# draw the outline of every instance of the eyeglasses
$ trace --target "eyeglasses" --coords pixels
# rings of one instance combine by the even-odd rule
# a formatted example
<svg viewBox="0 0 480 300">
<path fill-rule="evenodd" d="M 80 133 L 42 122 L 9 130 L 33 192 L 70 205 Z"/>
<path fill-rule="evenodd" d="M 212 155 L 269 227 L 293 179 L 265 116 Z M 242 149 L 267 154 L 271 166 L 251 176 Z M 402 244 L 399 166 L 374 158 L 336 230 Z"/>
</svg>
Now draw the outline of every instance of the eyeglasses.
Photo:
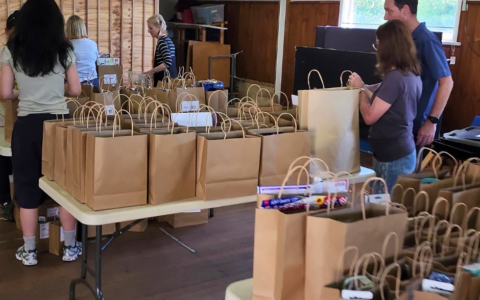
<svg viewBox="0 0 480 300">
<path fill-rule="evenodd" d="M 372 46 L 375 50 L 377 50 L 378 44 L 379 43 L 373 43 Z"/>
</svg>

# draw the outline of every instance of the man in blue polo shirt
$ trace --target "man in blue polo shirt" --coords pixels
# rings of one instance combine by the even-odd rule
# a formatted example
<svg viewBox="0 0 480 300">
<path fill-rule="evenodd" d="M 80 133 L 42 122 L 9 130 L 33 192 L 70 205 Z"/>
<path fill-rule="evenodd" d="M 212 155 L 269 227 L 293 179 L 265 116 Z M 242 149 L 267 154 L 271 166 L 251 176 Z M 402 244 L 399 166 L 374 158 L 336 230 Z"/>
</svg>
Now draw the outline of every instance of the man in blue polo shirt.
<svg viewBox="0 0 480 300">
<path fill-rule="evenodd" d="M 438 138 L 437 128 L 437 124 L 447 103 L 453 87 L 453 82 L 451 74 L 441 42 L 432 32 L 428 30 L 425 23 L 420 23 L 417 18 L 418 0 L 386 0 L 384 5 L 385 13 L 384 20 L 391 20 L 396 19 L 403 22 L 410 30 L 416 46 L 422 69 L 421 77 L 423 85 L 423 92 L 417 107 L 417 116 L 414 122 L 414 134 L 416 138 L 417 147 L 422 147 L 431 144 L 435 138 Z"/>
</svg>

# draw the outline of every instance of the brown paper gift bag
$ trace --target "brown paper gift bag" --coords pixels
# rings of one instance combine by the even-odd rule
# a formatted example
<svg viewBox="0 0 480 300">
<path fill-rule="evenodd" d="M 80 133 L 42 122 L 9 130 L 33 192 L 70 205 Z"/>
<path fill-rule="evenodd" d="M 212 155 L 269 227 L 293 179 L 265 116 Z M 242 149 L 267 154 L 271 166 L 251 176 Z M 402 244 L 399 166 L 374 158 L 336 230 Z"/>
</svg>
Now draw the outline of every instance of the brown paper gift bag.
<svg viewBox="0 0 480 300">
<path fill-rule="evenodd" d="M 404 239 L 407 223 L 408 214 L 404 210 L 390 207 L 390 205 L 372 204 L 365 205 L 363 199 L 368 184 L 373 181 L 380 181 L 386 186 L 385 180 L 378 178 L 370 178 L 364 183 L 360 195 L 361 207 L 356 207 L 352 209 L 346 209 L 320 214 L 312 215 L 307 218 L 306 268 L 305 299 L 323 299 L 318 287 L 329 283 L 336 279 L 332 276 L 338 268 L 337 263 L 342 251 L 350 246 L 359 248 L 359 255 L 374 252 L 380 253 L 386 237 L 392 232 L 396 233 L 400 241 Z M 393 253 L 386 252 L 386 257 L 392 257 Z M 350 265 L 350 261 L 346 261 L 344 265 Z"/>
<path fill-rule="evenodd" d="M 148 136 L 140 133 L 134 132 L 133 128 L 129 130 L 93 132 L 87 133 L 85 185 L 86 204 L 94 210 L 100 210 L 133 206 L 142 205 L 147 203 Z"/>
<path fill-rule="evenodd" d="M 309 156 L 310 152 L 310 146 L 308 132 L 304 131 L 297 131 L 296 127 L 285 127 L 279 128 L 276 122 L 277 128 L 248 129 L 248 133 L 260 136 L 262 141 L 262 145 L 259 176 L 259 186 L 269 186 L 280 185 L 287 174 L 291 163 L 297 158 L 303 156 Z M 294 178 L 291 178 L 289 184 L 295 184 Z"/>
<path fill-rule="evenodd" d="M 12 134 L 14 125 L 18 117 L 18 107 L 19 101 L 20 100 L 17 99 L 13 100 L 6 100 L 5 103 L 5 140 L 9 143 L 11 143 Z"/>
<path fill-rule="evenodd" d="M 119 87 L 118 86 L 123 86 L 123 69 L 122 65 L 100 65 L 102 66 L 98 66 L 98 75 L 99 83 L 104 89 L 108 89 L 113 86 Z"/>
<path fill-rule="evenodd" d="M 258 183 L 261 143 L 260 137 L 246 135 L 244 131 L 228 132 L 203 133 L 197 135 L 197 166 L 196 189 L 196 196 L 203 200 L 214 200 L 255 195 Z"/>
<path fill-rule="evenodd" d="M 310 133 L 312 149 L 311 156 L 323 159 L 334 173 L 341 171 L 347 171 L 350 173 L 356 173 L 360 171 L 359 127 L 359 90 L 347 87 L 336 88 L 298 91 L 299 103 L 300 129 L 306 130 Z M 310 77 L 311 72 L 317 72 L 321 76 L 316 70 L 312 70 L 309 74 Z"/>
<path fill-rule="evenodd" d="M 227 109 L 228 105 L 228 90 L 220 90 L 216 91 L 207 91 L 206 94 L 206 99 L 208 100 L 207 105 L 211 107 L 216 111 L 223 111 Z"/>
<path fill-rule="evenodd" d="M 93 90 L 91 101 L 107 106 L 115 105 L 114 106 L 115 110 L 118 111 L 121 109 L 120 96 L 120 90 L 114 89 L 116 90 L 110 91 L 106 90 L 103 91 L 95 87 Z"/>
<path fill-rule="evenodd" d="M 154 205 L 164 203 L 187 199 L 195 197 L 195 171 L 196 149 L 196 133 L 186 128 L 174 128 L 170 129 L 145 129 L 140 131 L 149 134 L 149 184 L 148 195 L 149 203 Z"/>
<path fill-rule="evenodd" d="M 42 157 L 42 174 L 50 180 L 54 180 L 55 168 L 55 160 L 56 138 L 56 127 L 64 125 L 70 125 L 74 123 L 73 119 L 61 119 L 57 120 L 44 121 L 43 132 Z"/>
</svg>

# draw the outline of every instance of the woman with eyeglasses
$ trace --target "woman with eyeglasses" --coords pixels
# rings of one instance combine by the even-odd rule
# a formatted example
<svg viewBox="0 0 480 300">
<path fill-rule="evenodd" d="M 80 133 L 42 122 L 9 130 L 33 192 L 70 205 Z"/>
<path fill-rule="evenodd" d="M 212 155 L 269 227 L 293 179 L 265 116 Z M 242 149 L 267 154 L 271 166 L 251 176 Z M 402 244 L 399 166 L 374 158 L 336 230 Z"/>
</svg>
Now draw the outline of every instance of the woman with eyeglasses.
<svg viewBox="0 0 480 300">
<path fill-rule="evenodd" d="M 417 104 L 422 94 L 422 82 L 420 76 L 421 69 L 414 42 L 406 26 L 401 21 L 395 20 L 381 25 L 377 31 L 377 71 L 383 80 L 380 84 L 369 86 L 365 85 L 359 75 L 355 73 L 348 78 L 351 86 L 361 89 L 360 96 L 360 111 L 366 124 L 371 125 L 369 139 L 375 159 L 374 169 L 378 176 L 384 178 L 390 192 L 399 175 L 414 173 L 416 162 L 416 153 L 413 132 L 413 122 L 416 116 Z M 383 193 L 383 185 L 376 185 L 374 193 Z"/>
</svg>

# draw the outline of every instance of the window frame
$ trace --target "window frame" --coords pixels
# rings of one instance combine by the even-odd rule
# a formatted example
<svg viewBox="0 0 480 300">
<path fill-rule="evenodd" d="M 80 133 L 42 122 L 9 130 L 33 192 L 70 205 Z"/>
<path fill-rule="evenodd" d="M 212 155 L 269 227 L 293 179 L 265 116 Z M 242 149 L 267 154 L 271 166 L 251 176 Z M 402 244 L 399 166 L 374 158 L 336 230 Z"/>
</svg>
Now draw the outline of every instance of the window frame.
<svg viewBox="0 0 480 300">
<path fill-rule="evenodd" d="M 452 41 L 443 41 L 442 39 L 442 44 L 445 45 L 459 46 L 462 45 L 458 42 L 458 38 L 460 22 L 461 13 L 464 9 L 464 4 L 465 4 L 467 0 L 456 0 L 457 2 L 457 9 L 455 15 L 455 19 L 453 31 L 453 37 Z M 340 3 L 338 27 L 348 28 L 352 28 L 353 27 L 347 27 L 343 26 L 343 20 L 345 8 L 346 4 L 347 5 L 352 1 L 356 1 L 354 0 L 339 0 Z M 357 26 L 353 28 L 369 28 L 370 27 L 365 27 Z M 427 23 L 427 27 L 428 29 L 428 25 Z"/>
</svg>

